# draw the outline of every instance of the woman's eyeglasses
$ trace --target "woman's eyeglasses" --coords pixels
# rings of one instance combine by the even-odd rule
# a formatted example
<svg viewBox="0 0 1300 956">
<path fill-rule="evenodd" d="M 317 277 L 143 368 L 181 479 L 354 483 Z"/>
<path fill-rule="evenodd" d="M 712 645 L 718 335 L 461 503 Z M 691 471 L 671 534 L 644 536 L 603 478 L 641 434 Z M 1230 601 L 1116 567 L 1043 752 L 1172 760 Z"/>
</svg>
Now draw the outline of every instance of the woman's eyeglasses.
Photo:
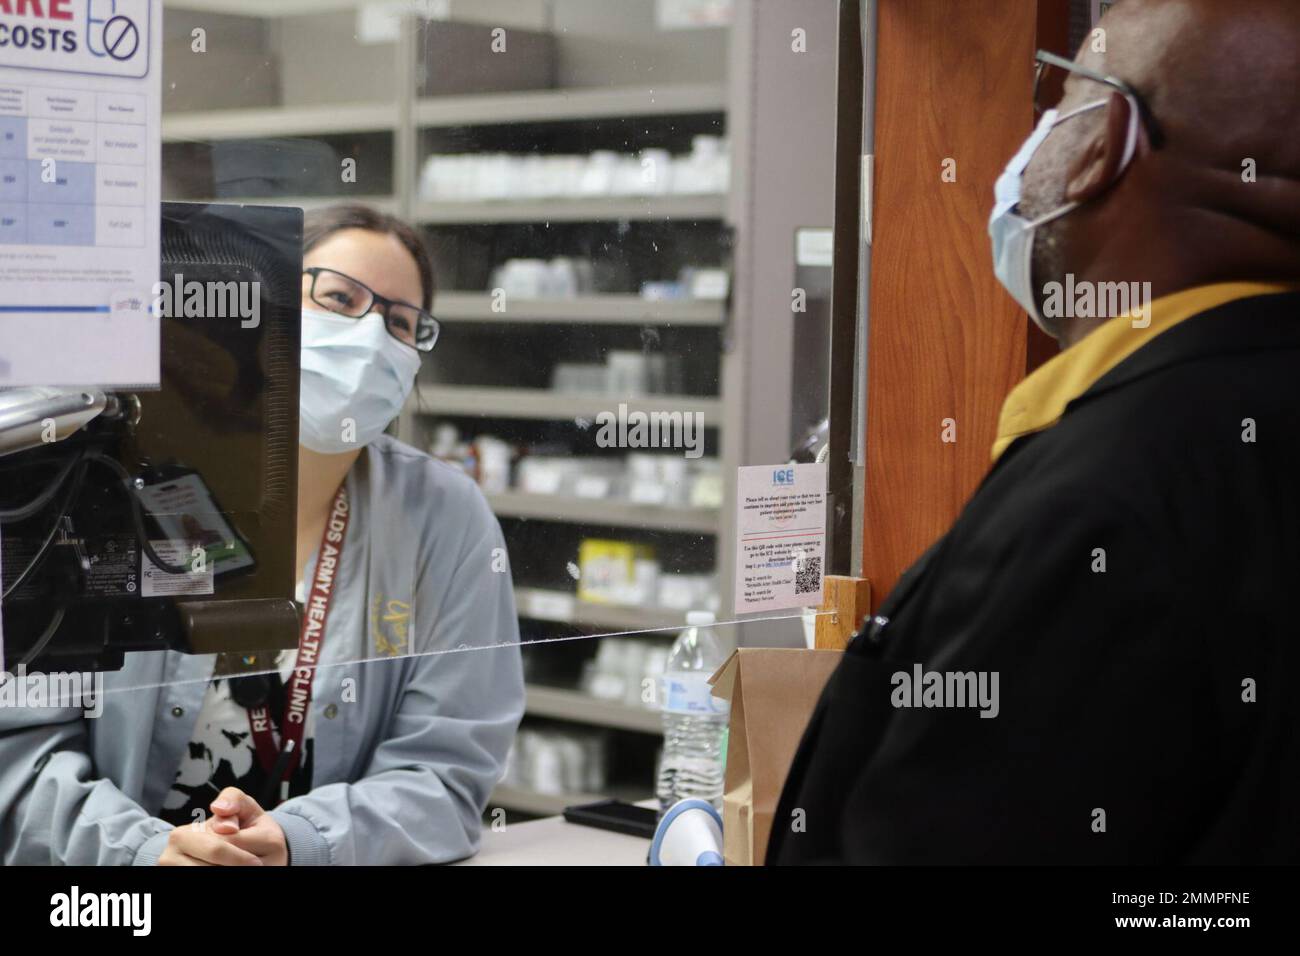
<svg viewBox="0 0 1300 956">
<path fill-rule="evenodd" d="M 358 280 L 335 270 L 319 267 L 311 267 L 303 270 L 303 275 L 310 278 L 309 296 L 312 302 L 326 310 L 346 317 L 358 319 L 377 311 L 383 318 L 388 332 L 396 339 L 422 352 L 428 352 L 434 348 L 440 333 L 440 324 L 431 313 L 408 303 L 391 300 L 375 292 Z"/>
</svg>

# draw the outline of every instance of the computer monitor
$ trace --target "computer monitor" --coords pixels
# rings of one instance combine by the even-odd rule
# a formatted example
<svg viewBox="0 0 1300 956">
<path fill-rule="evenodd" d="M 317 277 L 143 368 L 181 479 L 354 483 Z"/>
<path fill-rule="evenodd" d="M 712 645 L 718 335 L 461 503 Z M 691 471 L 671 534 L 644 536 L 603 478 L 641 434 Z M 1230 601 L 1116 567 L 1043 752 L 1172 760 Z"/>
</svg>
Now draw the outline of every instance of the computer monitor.
<svg viewBox="0 0 1300 956">
<path fill-rule="evenodd" d="M 0 579 L 3 583 L 3 669 L 95 670 L 119 668 L 126 651 L 171 649 L 195 653 L 272 649 L 296 646 L 295 560 L 302 211 L 292 208 L 166 202 L 162 207 L 161 278 L 153 305 L 161 314 L 161 390 L 110 396 L 107 410 L 74 434 L 0 459 Z"/>
</svg>

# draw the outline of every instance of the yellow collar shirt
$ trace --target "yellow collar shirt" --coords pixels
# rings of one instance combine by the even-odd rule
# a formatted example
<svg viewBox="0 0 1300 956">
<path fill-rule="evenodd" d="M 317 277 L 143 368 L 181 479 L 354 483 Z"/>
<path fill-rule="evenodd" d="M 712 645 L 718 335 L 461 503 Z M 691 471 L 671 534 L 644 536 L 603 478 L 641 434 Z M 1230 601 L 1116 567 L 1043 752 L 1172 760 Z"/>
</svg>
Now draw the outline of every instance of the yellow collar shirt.
<svg viewBox="0 0 1300 956">
<path fill-rule="evenodd" d="M 1150 305 L 1150 322 L 1136 327 L 1131 315 L 1116 317 L 1104 323 L 1083 339 L 1039 367 L 1010 392 L 1001 411 L 992 457 L 995 462 L 1016 439 L 1049 428 L 1060 420 L 1070 402 L 1081 396 L 1108 372 L 1157 336 L 1187 319 L 1235 300 L 1296 290 L 1297 285 L 1285 283 L 1231 282 L 1194 287 L 1156 299 Z"/>
</svg>

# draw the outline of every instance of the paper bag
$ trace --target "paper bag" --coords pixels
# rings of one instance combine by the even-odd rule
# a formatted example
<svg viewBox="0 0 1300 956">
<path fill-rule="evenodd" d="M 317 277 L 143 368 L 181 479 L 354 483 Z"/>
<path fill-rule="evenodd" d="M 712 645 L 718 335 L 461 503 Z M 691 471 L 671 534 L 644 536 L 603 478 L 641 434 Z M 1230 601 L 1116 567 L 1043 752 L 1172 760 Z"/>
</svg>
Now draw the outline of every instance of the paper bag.
<svg viewBox="0 0 1300 956">
<path fill-rule="evenodd" d="M 790 765 L 814 707 L 830 675 L 842 657 L 842 651 L 775 648 L 739 648 L 711 678 L 715 696 L 731 701 L 723 802 L 724 859 L 727 865 L 762 865 L 765 855 L 774 815 Z"/>
</svg>

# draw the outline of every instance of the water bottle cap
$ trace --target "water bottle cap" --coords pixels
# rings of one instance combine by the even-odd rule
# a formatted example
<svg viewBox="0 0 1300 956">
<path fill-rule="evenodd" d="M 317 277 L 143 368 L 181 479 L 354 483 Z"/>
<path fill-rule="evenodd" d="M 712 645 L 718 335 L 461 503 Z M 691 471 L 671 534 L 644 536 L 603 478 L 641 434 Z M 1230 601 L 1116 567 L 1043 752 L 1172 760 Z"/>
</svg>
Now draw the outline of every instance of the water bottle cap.
<svg viewBox="0 0 1300 956">
<path fill-rule="evenodd" d="M 713 612 L 704 610 L 696 610 L 687 612 L 686 619 L 686 623 L 690 626 L 696 627 L 710 625 L 716 622 L 716 618 Z"/>
</svg>

